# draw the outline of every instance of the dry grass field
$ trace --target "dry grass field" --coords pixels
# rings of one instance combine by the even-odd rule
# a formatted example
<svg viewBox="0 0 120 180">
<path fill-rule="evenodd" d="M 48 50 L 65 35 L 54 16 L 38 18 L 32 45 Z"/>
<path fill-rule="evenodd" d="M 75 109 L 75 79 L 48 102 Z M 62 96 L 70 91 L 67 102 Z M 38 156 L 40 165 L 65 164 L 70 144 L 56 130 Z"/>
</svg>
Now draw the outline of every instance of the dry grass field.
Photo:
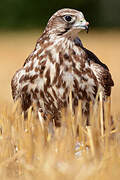
<svg viewBox="0 0 120 180">
<path fill-rule="evenodd" d="M 52 133 L 48 127 L 48 120 L 43 125 L 36 119 L 30 108 L 28 115 L 28 120 L 24 121 L 20 111 L 19 102 L 14 105 L 11 95 L 10 82 L 14 72 L 22 66 L 26 58 L 33 49 L 37 39 L 40 35 L 40 32 L 36 31 L 31 32 L 1 32 L 0 35 L 0 180 L 31 180 L 46 179 L 54 180 L 59 179 L 74 180 L 110 180 L 114 179 L 118 180 L 120 176 L 120 156 L 119 152 L 120 144 L 120 70 L 120 32 L 118 31 L 90 32 L 89 34 L 81 33 L 81 39 L 86 47 L 94 52 L 103 62 L 107 64 L 111 72 L 115 85 L 112 91 L 112 105 L 111 107 L 109 98 L 105 105 L 105 132 L 103 125 L 101 101 L 93 108 L 91 103 L 91 117 L 90 115 L 91 126 L 85 127 L 84 122 L 85 120 L 81 113 L 81 101 L 74 117 L 72 114 L 71 109 L 71 103 L 67 110 L 63 110 L 62 115 L 62 128 L 57 129 L 53 126 Z M 112 114 L 114 122 L 112 128 L 109 122 Z M 110 113 L 110 106 L 112 110 Z M 78 127 L 79 132 L 76 131 Z"/>
</svg>

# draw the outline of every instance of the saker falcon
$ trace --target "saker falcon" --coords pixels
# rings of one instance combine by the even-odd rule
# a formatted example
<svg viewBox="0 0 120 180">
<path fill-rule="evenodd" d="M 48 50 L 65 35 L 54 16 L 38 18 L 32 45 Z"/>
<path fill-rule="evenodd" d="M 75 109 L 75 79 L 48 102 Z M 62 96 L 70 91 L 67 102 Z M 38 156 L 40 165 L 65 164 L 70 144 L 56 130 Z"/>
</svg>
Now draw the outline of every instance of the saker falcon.
<svg viewBox="0 0 120 180">
<path fill-rule="evenodd" d="M 37 112 L 42 112 L 46 118 L 49 113 L 51 120 L 55 121 L 56 126 L 60 126 L 60 114 L 61 108 L 66 107 L 69 101 L 69 94 L 70 90 L 72 91 L 73 111 L 78 104 L 79 99 L 83 100 L 83 105 L 82 109 L 84 114 L 89 114 L 89 100 L 94 102 L 99 86 L 103 91 L 103 95 L 104 99 L 111 94 L 111 88 L 114 84 L 109 71 L 108 67 L 104 64 L 90 51 L 84 47 L 81 41 L 78 36 L 78 33 L 82 30 L 88 30 L 89 23 L 85 19 L 83 13 L 76 10 L 72 9 L 65 8 L 58 11 L 50 18 L 46 27 L 40 38 L 39 38 L 33 51 L 26 60 L 22 68 L 17 71 L 13 77 L 11 84 L 12 90 L 12 94 L 14 101 L 21 99 L 21 104 L 24 114 L 32 104 L 36 104 Z"/>
</svg>

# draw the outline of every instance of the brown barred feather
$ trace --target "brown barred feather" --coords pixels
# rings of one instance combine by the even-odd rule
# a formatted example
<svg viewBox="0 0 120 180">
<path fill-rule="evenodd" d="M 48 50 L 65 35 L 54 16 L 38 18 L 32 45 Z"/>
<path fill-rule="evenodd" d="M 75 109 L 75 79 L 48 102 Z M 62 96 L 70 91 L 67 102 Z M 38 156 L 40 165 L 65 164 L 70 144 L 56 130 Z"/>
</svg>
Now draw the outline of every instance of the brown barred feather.
<svg viewBox="0 0 120 180">
<path fill-rule="evenodd" d="M 76 10 L 72 9 L 61 9 L 52 16 L 49 21 L 43 33 L 37 42 L 34 50 L 26 60 L 22 68 L 15 73 L 11 82 L 13 100 L 16 101 L 19 97 L 22 102 L 22 108 L 25 113 L 27 110 L 33 103 L 36 104 L 38 112 L 42 112 L 44 118 L 46 118 L 48 114 L 51 115 L 51 120 L 55 121 L 56 126 L 60 126 L 60 112 L 62 107 L 67 107 L 69 100 L 69 94 L 70 90 L 72 91 L 73 111 L 78 104 L 78 100 L 81 99 L 83 100 L 83 113 L 89 115 L 89 102 L 92 101 L 94 102 L 98 89 L 101 85 L 103 91 L 104 97 L 110 96 L 111 92 L 111 88 L 114 84 L 109 71 L 106 65 L 101 62 L 92 52 L 83 47 L 81 40 L 77 37 L 78 33 L 81 29 L 88 29 L 88 22 L 86 22 L 82 13 Z M 70 17 L 68 22 L 66 16 Z"/>
</svg>

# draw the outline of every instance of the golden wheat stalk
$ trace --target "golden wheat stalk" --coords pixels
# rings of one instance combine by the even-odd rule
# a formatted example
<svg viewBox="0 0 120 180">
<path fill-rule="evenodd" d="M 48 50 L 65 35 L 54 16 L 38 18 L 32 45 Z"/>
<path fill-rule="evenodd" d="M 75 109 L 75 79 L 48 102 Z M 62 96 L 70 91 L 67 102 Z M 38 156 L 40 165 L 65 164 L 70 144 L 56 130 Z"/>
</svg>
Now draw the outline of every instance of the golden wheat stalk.
<svg viewBox="0 0 120 180">
<path fill-rule="evenodd" d="M 83 179 L 100 179 L 107 180 L 108 173 L 105 168 L 110 169 L 109 173 L 116 172 L 116 179 L 119 179 L 120 174 L 119 167 L 120 158 L 118 148 L 119 150 L 119 134 L 120 132 L 119 117 L 115 119 L 114 125 L 114 129 L 111 128 L 110 119 L 111 121 L 111 102 L 109 97 L 104 103 L 104 108 L 103 105 L 102 92 L 98 92 L 95 103 L 90 102 L 90 115 L 89 119 L 90 123 L 89 126 L 86 126 L 86 119 L 82 113 L 82 101 L 79 101 L 78 106 L 75 110 L 75 113 L 73 113 L 72 106 L 72 93 L 70 93 L 69 98 L 69 105 L 67 109 L 62 109 L 61 116 L 61 128 L 56 128 L 54 122 L 52 125 L 52 130 L 51 127 L 50 118 L 48 117 L 46 121 L 41 121 L 36 118 L 36 114 L 32 110 L 32 106 L 28 111 L 28 118 L 24 121 L 24 116 L 21 110 L 21 104 L 19 100 L 13 107 L 12 113 L 5 108 L 1 111 L 0 116 L 0 179 L 15 179 L 22 178 L 23 180 L 32 179 L 67 179 L 71 178 L 77 180 L 81 177 Z M 78 146 L 78 149 L 75 149 L 76 145 Z M 109 179 L 113 178 L 112 174 Z M 77 152 L 77 158 L 75 157 Z"/>
</svg>

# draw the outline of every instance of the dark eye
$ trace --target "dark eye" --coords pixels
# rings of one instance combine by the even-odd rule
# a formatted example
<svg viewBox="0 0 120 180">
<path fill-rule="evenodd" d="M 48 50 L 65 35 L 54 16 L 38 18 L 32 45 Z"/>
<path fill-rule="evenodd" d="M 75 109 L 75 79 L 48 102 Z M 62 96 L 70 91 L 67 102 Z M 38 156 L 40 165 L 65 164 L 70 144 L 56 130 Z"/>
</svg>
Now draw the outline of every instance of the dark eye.
<svg viewBox="0 0 120 180">
<path fill-rule="evenodd" d="M 66 21 L 70 22 L 72 19 L 72 17 L 70 16 L 66 16 L 64 17 Z"/>
</svg>

